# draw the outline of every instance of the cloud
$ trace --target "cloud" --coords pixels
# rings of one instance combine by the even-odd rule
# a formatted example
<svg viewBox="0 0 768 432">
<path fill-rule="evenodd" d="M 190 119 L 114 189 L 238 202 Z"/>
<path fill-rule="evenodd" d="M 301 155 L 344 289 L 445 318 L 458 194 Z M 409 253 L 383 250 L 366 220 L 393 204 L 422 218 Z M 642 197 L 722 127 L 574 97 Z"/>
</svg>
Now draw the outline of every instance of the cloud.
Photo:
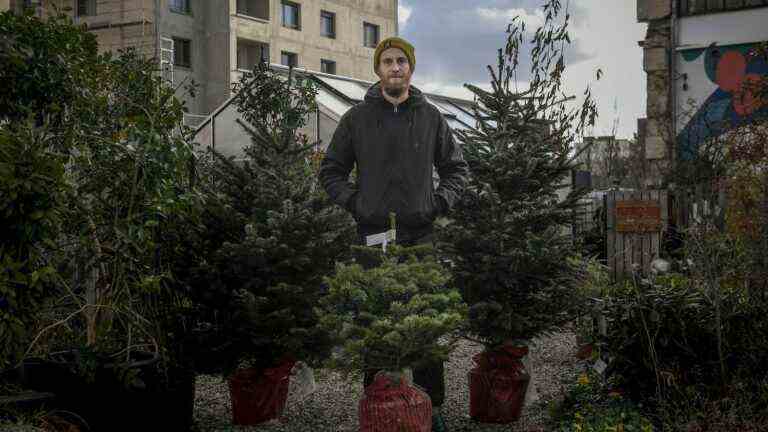
<svg viewBox="0 0 768 432">
<path fill-rule="evenodd" d="M 513 19 L 517 18 L 525 24 L 527 32 L 532 33 L 538 28 L 544 25 L 545 17 L 542 9 L 536 9 L 530 12 L 522 8 L 513 8 L 509 9 L 479 7 L 475 9 L 476 14 L 482 19 L 490 22 L 494 24 L 502 23 L 504 25 L 511 23 Z"/>
<path fill-rule="evenodd" d="M 496 65 L 498 49 L 504 47 L 506 40 L 505 30 L 513 17 L 518 16 L 526 25 L 527 33 L 532 32 L 543 23 L 542 0 L 405 0 L 400 0 L 401 35 L 415 44 L 417 61 L 414 84 L 426 91 L 472 99 L 472 95 L 463 86 L 464 82 L 486 85 L 490 80 L 487 65 Z M 636 23 L 636 11 L 632 2 L 596 0 L 572 0 L 564 3 L 571 17 L 569 29 L 572 42 L 566 49 L 566 61 L 565 88 L 568 94 L 581 95 L 588 84 L 593 83 L 597 68 L 603 69 L 605 77 L 591 87 L 601 109 L 595 134 L 610 133 L 615 120 L 619 119 L 618 136 L 631 137 L 636 128 L 636 118 L 645 115 L 645 76 L 642 69 L 642 51 L 636 43 L 644 37 L 645 25 Z M 524 46 L 521 53 L 521 63 L 518 70 L 519 88 L 524 88 L 530 77 L 530 46 Z"/>
<path fill-rule="evenodd" d="M 513 18 L 519 15 L 521 21 L 526 23 L 526 29 L 532 32 L 544 22 L 544 15 L 540 8 L 540 0 L 421 0 L 406 4 L 410 12 L 407 26 L 400 33 L 416 47 L 417 65 L 415 79 L 425 81 L 452 82 L 460 86 L 464 83 L 489 82 L 488 65 L 496 66 L 497 61 L 497 51 L 505 46 L 507 38 L 506 30 Z M 574 42 L 567 50 L 569 64 L 585 60 L 588 56 L 578 42 Z M 523 81 L 529 80 L 530 59 L 524 58 L 517 75 Z"/>
<path fill-rule="evenodd" d="M 406 4 L 400 3 L 398 10 L 398 23 L 401 30 L 406 27 L 407 24 L 412 13 L 412 8 L 405 5 Z"/>
</svg>

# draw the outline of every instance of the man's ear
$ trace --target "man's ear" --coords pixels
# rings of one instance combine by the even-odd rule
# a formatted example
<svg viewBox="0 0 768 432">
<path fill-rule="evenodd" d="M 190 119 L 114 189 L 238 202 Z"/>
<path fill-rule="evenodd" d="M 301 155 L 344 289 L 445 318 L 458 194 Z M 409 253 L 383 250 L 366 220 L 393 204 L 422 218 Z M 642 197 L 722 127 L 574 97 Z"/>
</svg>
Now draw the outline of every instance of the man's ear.
<svg viewBox="0 0 768 432">
<path fill-rule="evenodd" d="M 379 68 L 380 67 L 376 67 L 374 70 L 375 74 L 380 78 L 381 78 L 381 74 Z"/>
</svg>

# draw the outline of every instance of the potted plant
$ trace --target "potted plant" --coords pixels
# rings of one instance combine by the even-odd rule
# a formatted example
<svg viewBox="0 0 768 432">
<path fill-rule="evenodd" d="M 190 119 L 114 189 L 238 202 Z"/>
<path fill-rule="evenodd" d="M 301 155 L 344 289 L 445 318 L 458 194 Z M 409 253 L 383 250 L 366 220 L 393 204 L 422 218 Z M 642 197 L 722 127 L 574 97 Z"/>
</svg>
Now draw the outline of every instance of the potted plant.
<svg viewBox="0 0 768 432">
<path fill-rule="evenodd" d="M 372 384 L 366 387 L 364 396 L 359 405 L 360 431 L 430 431 L 432 423 L 431 402 L 426 394 L 410 385 L 406 378 L 407 370 L 426 362 L 446 359 L 453 347 L 453 333 L 462 323 L 465 310 L 459 292 L 448 287 L 449 275 L 426 246 L 407 248 L 392 246 L 379 259 L 382 265 L 366 270 L 358 264 L 338 264 L 335 275 L 325 278 L 329 288 L 327 297 L 323 299 L 323 326 L 333 332 L 341 348 L 329 362 L 330 367 L 349 373 L 362 373 L 379 370 Z"/>
<path fill-rule="evenodd" d="M 159 223 L 183 204 L 192 149 L 178 130 L 185 107 L 174 95 L 175 90 L 162 85 L 154 63 L 131 51 L 116 56 L 98 56 L 94 37 L 62 15 L 44 21 L 31 15 L 1 14 L 0 25 L 11 33 L 11 62 L 3 62 L 3 75 L 9 77 L 11 88 L 24 88 L 30 75 L 46 77 L 34 90 L 5 93 L 2 102 L 8 120 L 31 114 L 32 128 L 36 134 L 46 133 L 46 149 L 61 159 L 63 181 L 53 195 L 61 198 L 50 212 L 62 223 L 55 236 L 35 245 L 40 262 L 47 264 L 46 304 L 39 306 L 23 357 L 34 355 L 44 359 L 25 362 L 24 386 L 55 392 L 63 407 L 83 415 L 93 429 L 143 429 L 149 426 L 135 422 L 148 417 L 132 415 L 139 410 L 154 412 L 153 395 L 167 391 L 170 346 L 161 346 L 157 323 L 148 319 L 164 299 L 156 295 L 164 286 L 168 273 L 156 256 Z M 13 121 L 2 126 L 7 130 L 15 129 Z M 42 182 L 41 177 L 32 177 L 32 182 Z M 29 106 L 38 108 L 29 114 Z M 176 343 L 169 337 L 164 343 Z"/>
<path fill-rule="evenodd" d="M 566 104 L 569 98 L 562 95 L 561 80 L 566 63 L 562 47 L 568 42 L 567 18 L 560 23 L 561 6 L 559 0 L 549 0 L 544 6 L 544 26 L 536 31 L 532 40 L 530 83 L 527 89 L 518 92 L 515 80 L 519 53 L 524 49 L 525 25 L 515 18 L 508 28 L 505 49 L 499 51 L 497 69 L 490 68 L 492 81 L 490 91 L 467 85 L 478 99 L 477 117 L 481 119 L 478 128 L 457 132 L 472 175 L 468 186 L 456 205 L 451 220 L 438 234 L 453 265 L 454 280 L 469 307 L 466 337 L 483 344 L 484 350 L 475 358 L 476 366 L 470 373 L 470 417 L 483 422 L 509 423 L 519 417 L 530 377 L 522 361 L 528 350 L 527 343 L 534 337 L 572 320 L 580 297 L 567 282 L 574 269 L 567 258 L 574 254 L 574 245 L 567 227 L 584 190 L 560 192 L 573 167 L 572 149 L 575 136 L 595 119 L 594 104 L 588 96 L 582 106 L 569 110 Z"/>
<path fill-rule="evenodd" d="M 335 208 L 317 185 L 317 175 L 311 162 L 315 147 L 300 131 L 309 113 L 313 111 L 316 91 L 311 82 L 290 72 L 287 77 L 274 72 L 265 65 L 259 65 L 236 85 L 234 103 L 239 115 L 237 127 L 242 127 L 251 137 L 242 159 L 236 162 L 212 151 L 201 159 L 199 188 L 201 192 L 199 214 L 185 235 L 189 241 L 185 256 L 177 262 L 179 280 L 203 312 L 205 326 L 218 342 L 213 348 L 199 350 L 200 363 L 220 363 L 219 370 L 229 381 L 234 424 L 252 424 L 278 417 L 282 412 L 287 392 L 288 374 L 296 361 L 317 365 L 329 355 L 331 346 L 329 335 L 319 327 L 315 308 L 322 293 L 322 277 L 331 272 L 338 257 L 343 257 L 352 242 L 351 222 L 345 212 Z"/>
</svg>

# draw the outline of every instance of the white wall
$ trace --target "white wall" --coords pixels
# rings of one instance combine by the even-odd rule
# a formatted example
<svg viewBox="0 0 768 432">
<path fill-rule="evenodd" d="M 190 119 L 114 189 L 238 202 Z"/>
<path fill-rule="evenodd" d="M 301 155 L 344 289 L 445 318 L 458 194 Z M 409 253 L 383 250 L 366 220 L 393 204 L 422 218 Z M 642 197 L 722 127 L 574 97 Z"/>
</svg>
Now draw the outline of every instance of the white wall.
<svg viewBox="0 0 768 432">
<path fill-rule="evenodd" d="M 768 7 L 753 9 L 684 17 L 679 20 L 678 46 L 682 47 L 691 46 L 705 47 L 713 42 L 720 44 L 730 44 L 768 40 Z"/>
</svg>

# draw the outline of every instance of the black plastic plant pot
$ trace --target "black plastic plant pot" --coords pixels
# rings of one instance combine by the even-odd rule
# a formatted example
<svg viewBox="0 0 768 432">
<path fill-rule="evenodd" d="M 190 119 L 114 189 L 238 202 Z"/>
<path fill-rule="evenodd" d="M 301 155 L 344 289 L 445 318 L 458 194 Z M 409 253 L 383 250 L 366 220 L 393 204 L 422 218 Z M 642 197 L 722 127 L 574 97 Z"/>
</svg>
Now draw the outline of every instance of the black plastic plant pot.
<svg viewBox="0 0 768 432">
<path fill-rule="evenodd" d="M 23 391 L 19 393 L 11 395 L 0 395 L 0 419 L 11 420 L 18 414 L 25 413 L 31 413 L 38 412 L 49 409 L 55 406 L 55 394 L 47 392 Z"/>
<path fill-rule="evenodd" d="M 193 421 L 195 375 L 191 370 L 176 369 L 164 370 L 159 363 L 159 358 L 151 353 L 139 352 L 134 355 L 135 361 L 128 365 L 103 364 L 96 367 L 95 372 L 90 378 L 76 374 L 76 357 L 74 353 L 58 353 L 58 361 L 38 360 L 25 364 L 24 387 L 39 391 L 50 392 L 56 395 L 55 408 L 74 413 L 83 419 L 91 431 L 133 431 L 144 430 L 189 431 Z"/>
</svg>

